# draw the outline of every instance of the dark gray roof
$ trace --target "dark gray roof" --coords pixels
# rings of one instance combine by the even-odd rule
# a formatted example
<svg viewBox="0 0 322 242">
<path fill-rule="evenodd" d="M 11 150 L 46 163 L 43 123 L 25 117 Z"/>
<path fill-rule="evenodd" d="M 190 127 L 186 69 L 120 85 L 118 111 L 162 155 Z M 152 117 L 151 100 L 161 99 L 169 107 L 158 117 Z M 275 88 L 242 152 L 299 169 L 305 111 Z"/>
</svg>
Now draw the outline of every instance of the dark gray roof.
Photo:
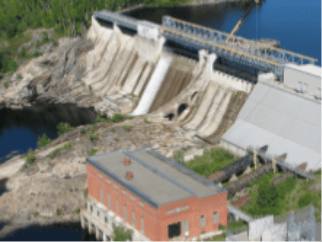
<svg viewBox="0 0 322 242">
<path fill-rule="evenodd" d="M 123 150 L 87 157 L 87 161 L 94 166 L 111 177 L 119 183 L 153 206 L 155 207 L 194 196 L 198 196 L 198 198 L 204 198 L 226 191 L 213 183 L 182 166 L 176 162 L 149 148 L 127 152 Z M 127 170 L 133 172 L 134 177 L 131 181 L 126 179 Z M 131 165 L 125 166 L 123 163 L 125 157 L 131 157 Z"/>
</svg>

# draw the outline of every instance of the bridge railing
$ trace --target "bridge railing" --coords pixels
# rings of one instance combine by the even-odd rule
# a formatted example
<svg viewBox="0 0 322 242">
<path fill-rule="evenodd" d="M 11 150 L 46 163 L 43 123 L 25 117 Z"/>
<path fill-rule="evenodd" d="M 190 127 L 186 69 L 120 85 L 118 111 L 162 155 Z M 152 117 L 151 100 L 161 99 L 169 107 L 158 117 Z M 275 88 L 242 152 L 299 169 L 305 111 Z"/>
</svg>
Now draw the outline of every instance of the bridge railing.
<svg viewBox="0 0 322 242">
<path fill-rule="evenodd" d="M 202 26 L 177 19 L 165 15 L 162 19 L 162 26 L 166 27 L 175 31 L 183 33 L 205 40 L 219 44 L 223 46 L 231 48 L 240 51 L 263 58 L 281 64 L 291 63 L 302 64 L 313 63 L 317 61 L 316 59 L 306 56 L 282 49 L 267 45 L 269 44 L 260 43 L 237 36 L 231 36 L 227 33 Z M 231 41 L 227 41 L 228 38 Z"/>
</svg>

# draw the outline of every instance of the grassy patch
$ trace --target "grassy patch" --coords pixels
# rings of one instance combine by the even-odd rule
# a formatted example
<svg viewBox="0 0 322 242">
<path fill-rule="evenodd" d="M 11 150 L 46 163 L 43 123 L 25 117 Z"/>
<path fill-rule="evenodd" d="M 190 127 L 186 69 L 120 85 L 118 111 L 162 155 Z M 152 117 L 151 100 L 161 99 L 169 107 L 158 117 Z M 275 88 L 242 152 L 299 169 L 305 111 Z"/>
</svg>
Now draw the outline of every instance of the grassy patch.
<svg viewBox="0 0 322 242">
<path fill-rule="evenodd" d="M 88 152 L 89 157 L 90 156 L 94 156 L 97 152 L 97 150 L 96 149 L 92 149 L 92 150 Z"/>
<path fill-rule="evenodd" d="M 130 94 L 132 98 L 136 98 L 136 95 L 132 93 L 130 93 Z"/>
<path fill-rule="evenodd" d="M 96 132 L 95 131 L 98 129 L 93 123 L 90 127 L 90 131 L 88 131 L 92 134 Z"/>
<path fill-rule="evenodd" d="M 3 87 L 7 89 L 9 85 L 8 81 L 6 81 L 3 83 Z"/>
<path fill-rule="evenodd" d="M 38 148 L 39 149 L 46 146 L 51 143 L 51 142 L 50 138 L 49 140 L 46 134 L 42 134 L 44 135 L 40 138 L 39 136 L 37 144 Z"/>
<path fill-rule="evenodd" d="M 33 217 L 36 217 L 34 218 L 38 217 L 39 213 L 38 212 L 34 212 L 33 215 Z"/>
<path fill-rule="evenodd" d="M 178 150 L 174 151 L 174 153 L 172 159 L 181 164 L 184 164 L 184 152 L 181 150 Z"/>
<path fill-rule="evenodd" d="M 238 157 L 235 156 L 229 152 L 221 148 L 216 147 L 212 147 L 214 148 L 204 150 L 204 154 L 202 156 L 198 156 L 196 157 L 192 160 L 183 164 L 186 166 L 186 167 L 202 176 L 208 176 L 213 173 L 217 171 L 238 160 Z"/>
<path fill-rule="evenodd" d="M 250 194 L 250 198 L 252 203 L 244 208 L 244 210 L 253 216 L 263 216 L 271 214 L 275 215 L 279 215 L 283 213 L 283 210 L 288 206 L 285 206 L 285 197 L 288 192 L 292 192 L 295 188 L 296 182 L 291 176 L 284 182 L 277 184 L 279 185 L 274 185 L 269 178 L 269 176 L 266 176 L 259 179 L 258 188 Z"/>
<path fill-rule="evenodd" d="M 80 212 L 80 208 L 78 208 L 74 210 L 75 215 L 76 214 L 79 214 Z"/>
<path fill-rule="evenodd" d="M 128 132 L 130 132 L 132 130 L 132 126 L 126 125 L 124 125 L 123 128 L 125 130 Z"/>
<path fill-rule="evenodd" d="M 147 124 L 151 123 L 145 118 L 144 117 L 144 122 Z"/>
<path fill-rule="evenodd" d="M 57 127 L 59 137 L 60 136 L 70 131 L 73 131 L 75 128 L 71 126 L 67 123 L 62 123 L 64 122 L 60 123 Z"/>
<path fill-rule="evenodd" d="M 88 188 L 84 189 L 83 193 L 84 195 L 85 200 L 86 199 L 88 195 L 88 189 L 86 189 Z"/>
<path fill-rule="evenodd" d="M 225 241 L 226 235 L 226 233 L 223 233 L 223 234 L 216 236 L 209 240 L 212 241 Z"/>
<path fill-rule="evenodd" d="M 18 79 L 16 80 L 21 80 L 22 78 L 22 76 L 19 72 L 16 77 Z"/>
<path fill-rule="evenodd" d="M 62 147 L 56 149 L 51 153 L 48 155 L 47 156 L 47 157 L 52 158 L 53 158 L 58 155 L 60 151 L 65 150 L 71 150 L 72 142 L 69 142 L 67 143 Z"/>
<path fill-rule="evenodd" d="M 58 216 L 63 215 L 63 212 L 59 209 L 56 210 L 56 215 Z"/>
<path fill-rule="evenodd" d="M 8 45 L 9 49 L 13 55 L 15 55 L 18 49 L 21 45 L 30 41 L 31 41 L 31 31 L 27 31 L 23 33 L 15 36 L 16 37 L 12 38 L 8 41 Z"/>
<path fill-rule="evenodd" d="M 86 134 L 86 129 L 84 128 L 81 129 L 81 134 L 84 135 Z"/>
<path fill-rule="evenodd" d="M 99 135 L 98 133 L 93 133 L 95 134 L 90 134 L 89 139 L 92 141 L 97 140 Z"/>
</svg>

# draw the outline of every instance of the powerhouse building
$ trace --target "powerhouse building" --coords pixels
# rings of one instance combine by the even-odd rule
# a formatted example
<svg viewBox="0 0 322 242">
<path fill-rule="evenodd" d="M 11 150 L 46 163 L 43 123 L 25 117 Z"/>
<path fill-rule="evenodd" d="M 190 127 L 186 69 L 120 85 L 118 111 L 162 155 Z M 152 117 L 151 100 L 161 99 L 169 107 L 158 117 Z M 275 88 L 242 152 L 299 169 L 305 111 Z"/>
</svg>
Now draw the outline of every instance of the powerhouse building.
<svg viewBox="0 0 322 242">
<path fill-rule="evenodd" d="M 132 240 L 138 240 L 145 241 L 149 240 L 166 241 L 170 239 L 184 239 L 196 237 L 202 234 L 211 234 L 218 230 L 219 225 L 227 226 L 227 191 L 222 188 L 150 148 L 146 148 L 128 152 L 123 150 L 87 157 L 88 206 L 86 211 L 81 212 L 82 226 L 88 226 L 90 232 L 95 232 L 98 238 L 106 240 L 112 237 L 114 226 L 120 226 L 132 230 Z"/>
</svg>

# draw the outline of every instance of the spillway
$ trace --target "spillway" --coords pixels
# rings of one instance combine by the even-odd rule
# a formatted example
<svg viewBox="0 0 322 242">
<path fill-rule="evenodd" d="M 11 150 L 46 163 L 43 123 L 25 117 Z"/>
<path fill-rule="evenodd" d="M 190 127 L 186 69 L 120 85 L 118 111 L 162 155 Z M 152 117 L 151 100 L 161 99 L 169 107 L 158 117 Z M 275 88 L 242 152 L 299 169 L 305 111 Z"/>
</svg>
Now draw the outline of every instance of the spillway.
<svg viewBox="0 0 322 242">
<path fill-rule="evenodd" d="M 135 116 L 147 114 L 149 110 L 154 100 L 154 99 L 158 92 L 161 86 L 165 76 L 170 66 L 171 62 L 171 57 L 169 56 L 162 56 L 156 67 L 155 71 L 152 76 L 140 101 L 138 106 L 135 110 L 132 115 Z"/>
</svg>

